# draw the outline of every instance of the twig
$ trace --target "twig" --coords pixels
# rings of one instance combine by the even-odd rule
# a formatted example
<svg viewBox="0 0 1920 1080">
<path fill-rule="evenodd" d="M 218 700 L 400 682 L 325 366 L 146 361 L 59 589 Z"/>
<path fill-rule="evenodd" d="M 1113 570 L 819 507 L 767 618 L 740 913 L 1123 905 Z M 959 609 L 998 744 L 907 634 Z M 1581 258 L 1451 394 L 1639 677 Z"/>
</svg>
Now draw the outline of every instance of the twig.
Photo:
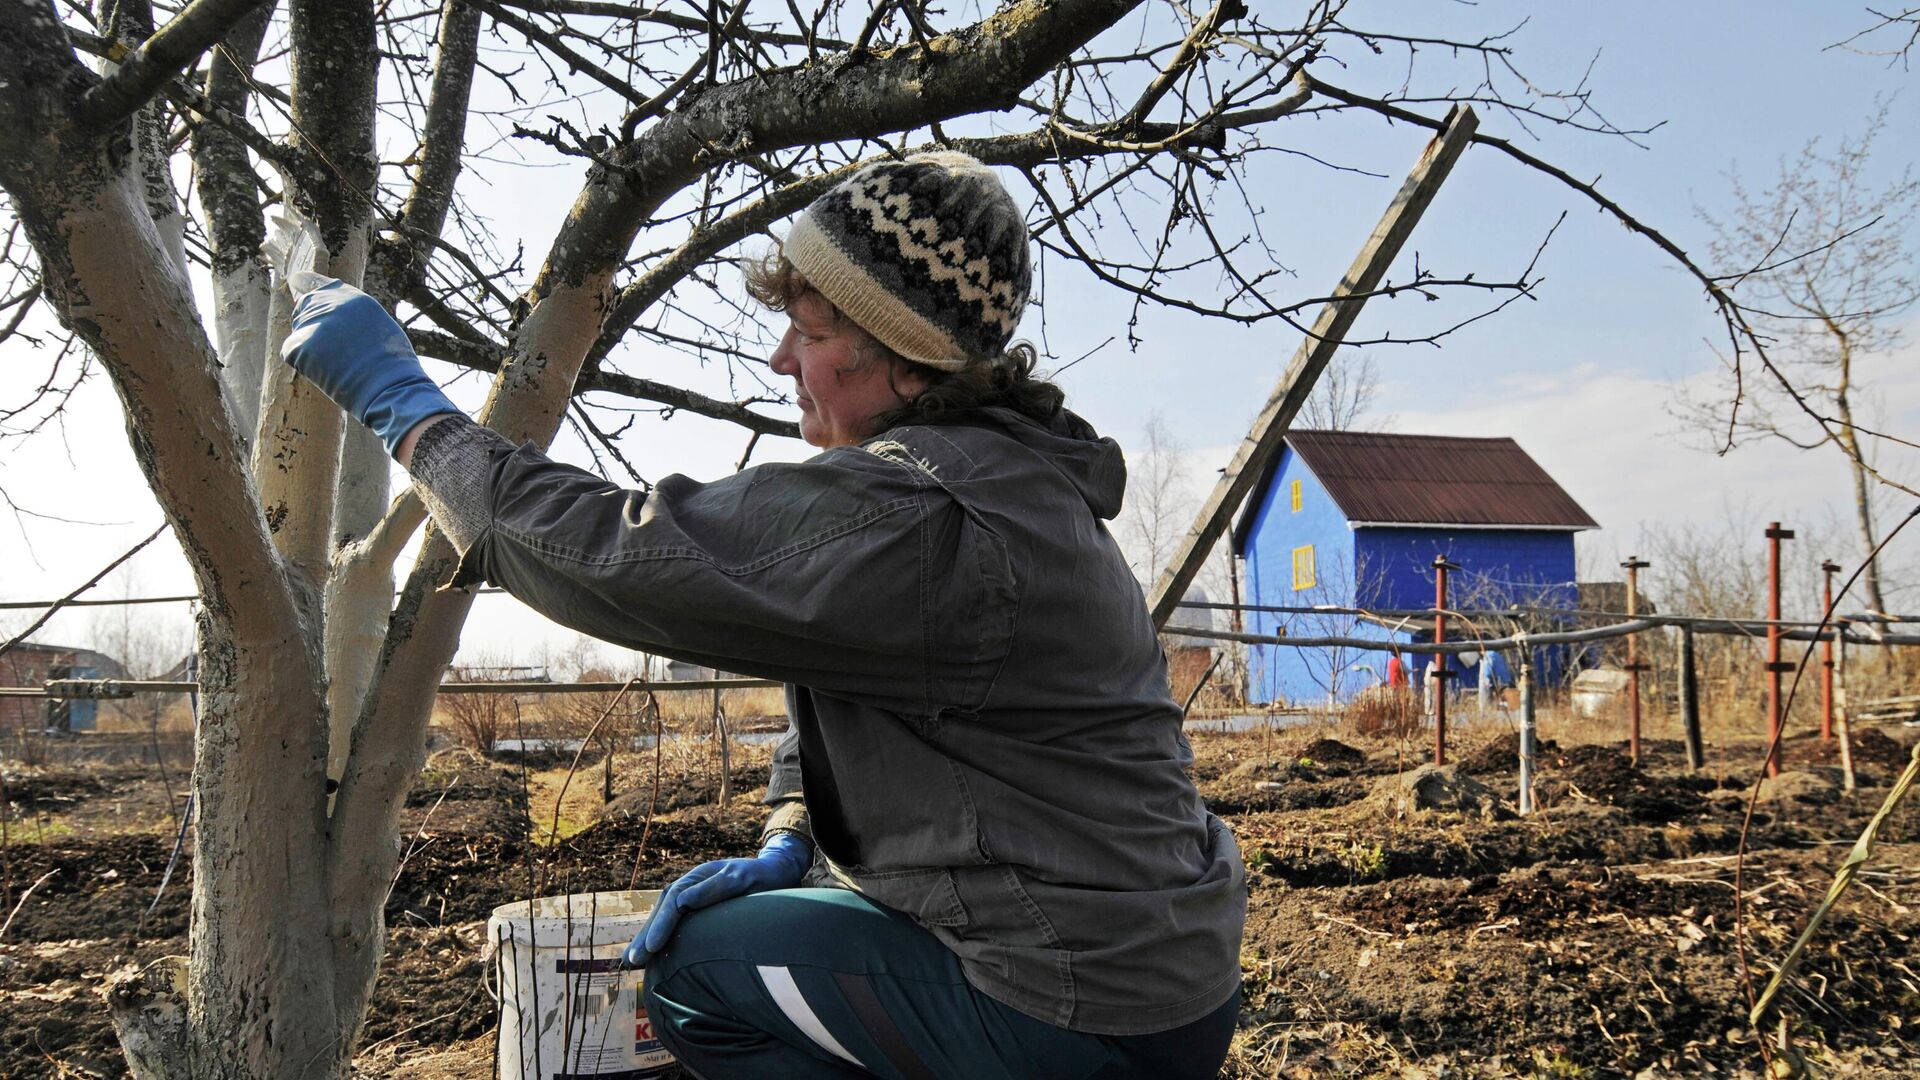
<svg viewBox="0 0 1920 1080">
<path fill-rule="evenodd" d="M 1195 700 L 1226 656 L 1226 650 L 1222 649 L 1217 651 L 1212 662 L 1188 694 L 1182 708 L 1183 721 L 1189 713 Z"/>
<path fill-rule="evenodd" d="M 647 695 L 647 707 L 653 712 L 655 721 L 655 750 L 651 792 L 648 810 L 628 885 L 629 890 L 634 889 L 658 806 L 662 764 L 662 750 L 664 739 L 662 717 L 657 698 L 650 690 Z"/>
<path fill-rule="evenodd" d="M 16 916 L 32 893 L 42 884 L 58 872 L 58 867 L 48 871 L 44 874 L 23 892 L 19 900 L 14 906 L 4 923 L 0 923 L 0 940 L 4 940 L 5 936 Z"/>
<path fill-rule="evenodd" d="M 585 750 L 604 723 L 639 679 L 638 675 L 629 678 L 590 727 L 577 750 L 555 800 L 552 824 L 548 844 L 556 843 L 564 796 L 571 781 L 577 770 Z"/>
<path fill-rule="evenodd" d="M 383 908 L 397 885 L 413 854 L 425 846 L 421 842 L 428 824 L 439 807 L 446 799 L 457 782 L 456 777 L 450 779 L 434 804 L 423 817 L 413 839 L 409 843 L 407 850 L 399 861 L 382 904 Z"/>
<path fill-rule="evenodd" d="M 116 558 L 83 584 L 47 607 L 46 611 L 28 627 L 0 646 L 0 655 L 3 655 L 42 627 L 65 605 L 96 585 L 105 577 L 156 539 L 169 527 L 169 523 L 163 523 L 145 538 Z"/>
<path fill-rule="evenodd" d="M 1797 967 L 1808 944 L 1872 853 L 1881 828 L 1920 777 L 1920 744 L 1916 744 L 1908 764 L 1877 811 L 1856 840 L 1847 858 L 1837 872 L 1828 892 L 1810 918 L 1808 924 L 1790 949 L 1749 1014 L 1749 1023 L 1757 1029 L 1782 986 Z"/>
</svg>

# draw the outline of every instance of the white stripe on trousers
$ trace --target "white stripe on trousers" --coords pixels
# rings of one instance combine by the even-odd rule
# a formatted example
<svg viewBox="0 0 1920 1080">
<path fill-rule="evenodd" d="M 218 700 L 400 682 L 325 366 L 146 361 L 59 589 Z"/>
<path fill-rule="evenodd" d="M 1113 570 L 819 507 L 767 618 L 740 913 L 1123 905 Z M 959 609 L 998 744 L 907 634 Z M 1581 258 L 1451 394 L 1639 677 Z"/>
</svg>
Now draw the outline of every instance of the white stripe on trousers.
<svg viewBox="0 0 1920 1080">
<path fill-rule="evenodd" d="M 786 967 L 757 966 L 756 970 L 773 999 L 790 1021 L 822 1048 L 857 1067 L 864 1069 L 864 1064 L 841 1045 L 815 1014 Z"/>
</svg>

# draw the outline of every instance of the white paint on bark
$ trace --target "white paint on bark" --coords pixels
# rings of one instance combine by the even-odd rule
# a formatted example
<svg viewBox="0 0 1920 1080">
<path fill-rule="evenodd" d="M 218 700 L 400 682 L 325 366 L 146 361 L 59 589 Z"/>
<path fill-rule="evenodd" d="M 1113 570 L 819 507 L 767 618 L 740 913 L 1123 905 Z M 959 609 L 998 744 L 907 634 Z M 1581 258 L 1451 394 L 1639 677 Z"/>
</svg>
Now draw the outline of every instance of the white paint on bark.
<svg viewBox="0 0 1920 1080">
<path fill-rule="evenodd" d="M 259 417 L 262 377 L 266 365 L 271 294 L 270 274 L 255 260 L 249 259 L 231 272 L 213 274 L 215 348 L 221 365 L 221 381 L 236 430 L 251 448 Z"/>
</svg>

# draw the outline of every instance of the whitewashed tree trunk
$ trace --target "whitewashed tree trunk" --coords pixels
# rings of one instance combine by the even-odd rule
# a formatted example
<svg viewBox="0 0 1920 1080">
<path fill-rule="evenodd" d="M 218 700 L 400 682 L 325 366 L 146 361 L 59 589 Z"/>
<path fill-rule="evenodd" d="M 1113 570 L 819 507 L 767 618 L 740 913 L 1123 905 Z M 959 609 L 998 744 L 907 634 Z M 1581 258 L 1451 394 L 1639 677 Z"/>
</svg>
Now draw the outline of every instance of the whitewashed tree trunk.
<svg viewBox="0 0 1920 1080">
<path fill-rule="evenodd" d="M 214 340 L 227 402 L 237 429 L 250 449 L 257 429 L 262 378 L 269 345 L 272 279 L 260 255 L 266 231 L 248 150 L 233 133 L 216 124 L 201 122 L 192 131 L 191 154 L 212 257 L 211 272 Z M 220 52 L 210 59 L 204 94 L 214 106 L 233 116 L 245 116 L 251 91 L 251 71 L 269 22 L 270 8 L 263 8 L 241 21 L 223 40 Z"/>
<path fill-rule="evenodd" d="M 451 546 L 431 528 L 396 604 L 391 564 L 425 514 L 408 495 L 384 514 L 387 456 L 363 432 L 345 439 L 340 413 L 277 360 L 288 317 L 285 296 L 269 293 L 256 257 L 260 222 L 245 150 L 207 130 L 194 132 L 215 254 L 217 352 L 203 333 L 166 215 L 153 212 L 151 177 L 117 147 L 99 78 L 79 66 L 51 5 L 20 0 L 0 8 L 0 36 L 26 69 L 0 85 L 0 178 L 34 245 L 54 308 L 100 357 L 122 398 L 136 455 L 182 543 L 204 602 L 198 625 L 202 711 L 194 778 L 199 807 L 189 963 L 116 980 L 111 1005 L 134 1074 L 165 1079 L 340 1077 L 352 1056 L 386 940 L 382 907 L 399 855 L 392 842 L 399 808 L 418 769 L 435 691 L 473 599 L 437 589 L 455 564 Z M 617 170 L 594 169 L 528 295 L 481 418 L 511 438 L 549 442 L 609 316 L 614 282 L 641 227 L 666 200 L 702 176 L 712 147 L 737 144 L 775 148 L 903 130 L 962 113 L 997 107 L 1138 0 L 1026 0 L 922 54 L 867 57 L 852 67 L 790 71 L 788 92 L 750 80 L 706 89 L 622 148 Z M 334 276 L 370 284 L 386 303 L 420 297 L 423 240 L 439 234 L 454 178 L 479 13 L 456 0 L 445 4 L 440 46 L 451 59 L 435 76 L 436 110 L 392 264 L 370 252 L 374 44 L 371 0 L 292 0 L 293 199 L 320 226 Z M 208 75 L 208 98 L 244 114 L 243 75 L 224 64 L 251 65 L 264 23 L 258 15 L 237 26 L 256 0 L 196 0 L 177 17 L 202 48 L 225 35 L 230 47 Z M 341 780 L 329 811 L 327 776 Z"/>
<path fill-rule="evenodd" d="M 334 500 L 331 495 L 337 479 L 344 419 L 339 409 L 311 382 L 299 377 L 278 354 L 289 331 L 292 304 L 283 289 L 272 296 L 267 351 L 251 465 L 270 531 L 296 585 L 304 625 L 317 640 L 321 625 L 320 596 L 330 564 Z"/>
<path fill-rule="evenodd" d="M 215 347 L 221 364 L 221 380 L 237 432 L 243 433 L 250 448 L 253 444 L 259 416 L 263 375 L 269 342 L 269 319 L 271 307 L 271 273 L 250 257 L 227 271 L 216 270 L 212 278 L 214 306 L 213 321 Z"/>
<path fill-rule="evenodd" d="M 396 518 L 383 543 L 367 543 L 388 513 L 391 460 L 379 438 L 362 425 L 350 425 L 344 438 L 333 522 L 337 543 L 325 589 L 324 653 L 329 680 L 329 776 L 337 780 L 342 773 L 353 727 L 376 668 L 393 606 L 393 565 L 402 544 L 424 517 L 418 510 Z"/>
<path fill-rule="evenodd" d="M 329 741 L 328 776 L 338 781 L 344 774 L 355 723 L 362 713 L 378 664 L 393 607 L 393 567 L 408 538 L 426 519 L 425 507 L 410 489 L 402 494 L 384 520 L 376 523 L 364 538 L 344 544 L 335 554 L 325 598 L 326 621 L 325 654 L 328 673 Z M 380 465 L 384 474 L 387 459 L 377 439 L 374 446 L 381 450 Z"/>
</svg>

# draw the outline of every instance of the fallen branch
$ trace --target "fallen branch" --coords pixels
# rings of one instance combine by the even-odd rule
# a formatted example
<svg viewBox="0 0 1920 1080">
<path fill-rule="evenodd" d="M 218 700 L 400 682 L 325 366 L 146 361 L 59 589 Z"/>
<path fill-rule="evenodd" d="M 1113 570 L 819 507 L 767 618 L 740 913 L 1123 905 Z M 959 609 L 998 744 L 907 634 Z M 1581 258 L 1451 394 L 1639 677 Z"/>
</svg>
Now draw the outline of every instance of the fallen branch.
<svg viewBox="0 0 1920 1080">
<path fill-rule="evenodd" d="M 22 893 L 20 898 L 8 916 L 4 923 L 0 923 L 0 940 L 4 940 L 6 934 L 18 913 L 32 893 L 42 884 L 58 872 L 57 868 L 45 873 Z"/>
</svg>

